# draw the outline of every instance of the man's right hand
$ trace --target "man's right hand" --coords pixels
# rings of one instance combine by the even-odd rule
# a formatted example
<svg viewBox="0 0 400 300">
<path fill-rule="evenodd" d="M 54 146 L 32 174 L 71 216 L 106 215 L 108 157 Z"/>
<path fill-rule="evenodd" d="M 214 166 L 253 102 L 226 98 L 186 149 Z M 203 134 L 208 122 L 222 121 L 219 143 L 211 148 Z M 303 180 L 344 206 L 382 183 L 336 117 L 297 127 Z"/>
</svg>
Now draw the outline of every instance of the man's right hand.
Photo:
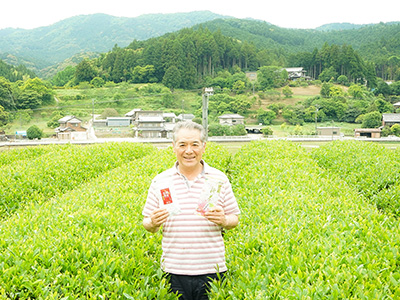
<svg viewBox="0 0 400 300">
<path fill-rule="evenodd" d="M 162 208 L 161 208 L 154 210 L 150 215 L 150 217 L 145 217 L 143 220 L 143 225 L 147 231 L 154 233 L 157 232 L 160 226 L 165 223 L 169 215 L 169 213 L 166 209 Z"/>
</svg>

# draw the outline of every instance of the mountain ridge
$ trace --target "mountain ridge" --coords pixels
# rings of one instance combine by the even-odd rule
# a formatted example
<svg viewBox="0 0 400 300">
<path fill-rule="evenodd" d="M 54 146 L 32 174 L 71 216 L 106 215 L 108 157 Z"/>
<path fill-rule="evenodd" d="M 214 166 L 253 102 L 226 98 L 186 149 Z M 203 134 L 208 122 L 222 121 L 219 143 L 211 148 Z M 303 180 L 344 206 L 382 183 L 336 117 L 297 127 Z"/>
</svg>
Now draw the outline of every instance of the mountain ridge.
<svg viewBox="0 0 400 300">
<path fill-rule="evenodd" d="M 44 26 L 33 29 L 16 29 L 8 28 L 0 30 L 0 59 L 12 65 L 22 64 L 33 70 L 41 77 L 49 77 L 62 67 L 77 58 L 92 57 L 111 50 L 114 46 L 125 47 L 135 40 L 145 40 L 157 37 L 186 28 L 201 26 L 208 27 L 212 30 L 220 30 L 222 34 L 239 40 L 253 42 L 257 47 L 278 48 L 285 48 L 288 52 L 299 51 L 308 51 L 322 46 L 324 42 L 340 44 L 357 44 L 362 39 L 364 44 L 356 47 L 366 47 L 372 38 L 370 33 L 380 27 L 384 27 L 384 23 L 358 25 L 349 23 L 331 23 L 312 29 L 281 28 L 268 22 L 254 19 L 239 19 L 214 13 L 210 11 L 196 11 L 188 13 L 160 14 L 148 14 L 133 18 L 112 16 L 107 14 L 100 14 L 79 15 L 62 20 L 48 26 Z M 349 38 L 349 32 L 358 38 Z M 393 31 L 397 36 L 397 29 Z"/>
<path fill-rule="evenodd" d="M 15 29 L 9 28 L 0 30 L 0 59 L 12 64 L 19 63 L 27 64 L 29 66 L 35 65 L 37 71 L 61 62 L 77 54 L 85 52 L 105 52 L 111 50 L 115 44 L 125 47 L 134 40 L 144 40 L 188 27 L 217 18 L 225 18 L 225 16 L 215 14 L 209 11 L 169 14 L 153 14 L 143 15 L 137 18 L 117 17 L 105 14 L 95 14 L 74 16 L 60 21 L 48 26 L 44 26 L 33 29 Z M 11 61 L 8 56 L 14 57 Z"/>
</svg>

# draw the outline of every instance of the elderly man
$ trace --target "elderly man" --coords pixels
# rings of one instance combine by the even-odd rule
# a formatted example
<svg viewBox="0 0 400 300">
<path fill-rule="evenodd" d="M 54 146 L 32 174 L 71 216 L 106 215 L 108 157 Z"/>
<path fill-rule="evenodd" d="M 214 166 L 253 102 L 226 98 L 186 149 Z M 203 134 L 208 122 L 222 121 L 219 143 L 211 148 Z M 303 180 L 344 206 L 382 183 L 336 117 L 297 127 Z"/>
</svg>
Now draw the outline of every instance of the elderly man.
<svg viewBox="0 0 400 300">
<path fill-rule="evenodd" d="M 163 230 L 161 268 L 168 274 L 172 291 L 181 295 L 181 299 L 187 300 L 198 299 L 208 299 L 207 293 L 209 280 L 223 278 L 227 269 L 225 259 L 225 249 L 222 234 L 223 229 L 232 229 L 238 225 L 238 216 L 240 211 L 229 181 L 225 174 L 218 170 L 209 166 L 202 158 L 206 145 L 204 128 L 199 124 L 192 122 L 180 122 L 175 127 L 173 133 L 173 148 L 177 161 L 173 167 L 156 176 L 153 180 L 149 189 L 146 203 L 143 209 L 143 225 L 146 230 L 153 233 L 157 232 L 162 225 Z"/>
</svg>

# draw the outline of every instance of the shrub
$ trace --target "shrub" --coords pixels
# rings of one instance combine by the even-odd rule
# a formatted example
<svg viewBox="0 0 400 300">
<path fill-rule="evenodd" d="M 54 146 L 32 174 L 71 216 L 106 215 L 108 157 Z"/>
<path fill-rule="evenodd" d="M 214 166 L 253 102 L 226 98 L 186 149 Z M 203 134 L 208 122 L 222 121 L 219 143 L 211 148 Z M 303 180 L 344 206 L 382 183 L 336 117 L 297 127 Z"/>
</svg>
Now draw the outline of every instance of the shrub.
<svg viewBox="0 0 400 300">
<path fill-rule="evenodd" d="M 36 139 L 36 138 L 40 140 L 43 136 L 43 132 L 37 125 L 33 125 L 27 129 L 27 135 L 28 139 L 33 140 L 31 139 Z"/>
</svg>

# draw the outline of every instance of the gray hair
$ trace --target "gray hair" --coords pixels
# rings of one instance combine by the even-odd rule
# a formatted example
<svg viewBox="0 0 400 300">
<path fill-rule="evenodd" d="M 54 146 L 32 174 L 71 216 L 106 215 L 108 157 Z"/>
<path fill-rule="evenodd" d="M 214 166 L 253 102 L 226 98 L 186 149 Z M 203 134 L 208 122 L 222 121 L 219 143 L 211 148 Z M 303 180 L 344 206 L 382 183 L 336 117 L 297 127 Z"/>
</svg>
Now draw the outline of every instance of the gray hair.
<svg viewBox="0 0 400 300">
<path fill-rule="evenodd" d="M 184 122 L 179 122 L 174 126 L 173 130 L 173 134 L 172 139 L 173 137 L 173 143 L 175 143 L 176 142 L 177 134 L 181 129 L 198 130 L 200 133 L 200 139 L 202 143 L 205 143 L 206 141 L 206 134 L 205 130 L 203 126 L 195 122 L 191 121 L 182 121 Z"/>
</svg>

